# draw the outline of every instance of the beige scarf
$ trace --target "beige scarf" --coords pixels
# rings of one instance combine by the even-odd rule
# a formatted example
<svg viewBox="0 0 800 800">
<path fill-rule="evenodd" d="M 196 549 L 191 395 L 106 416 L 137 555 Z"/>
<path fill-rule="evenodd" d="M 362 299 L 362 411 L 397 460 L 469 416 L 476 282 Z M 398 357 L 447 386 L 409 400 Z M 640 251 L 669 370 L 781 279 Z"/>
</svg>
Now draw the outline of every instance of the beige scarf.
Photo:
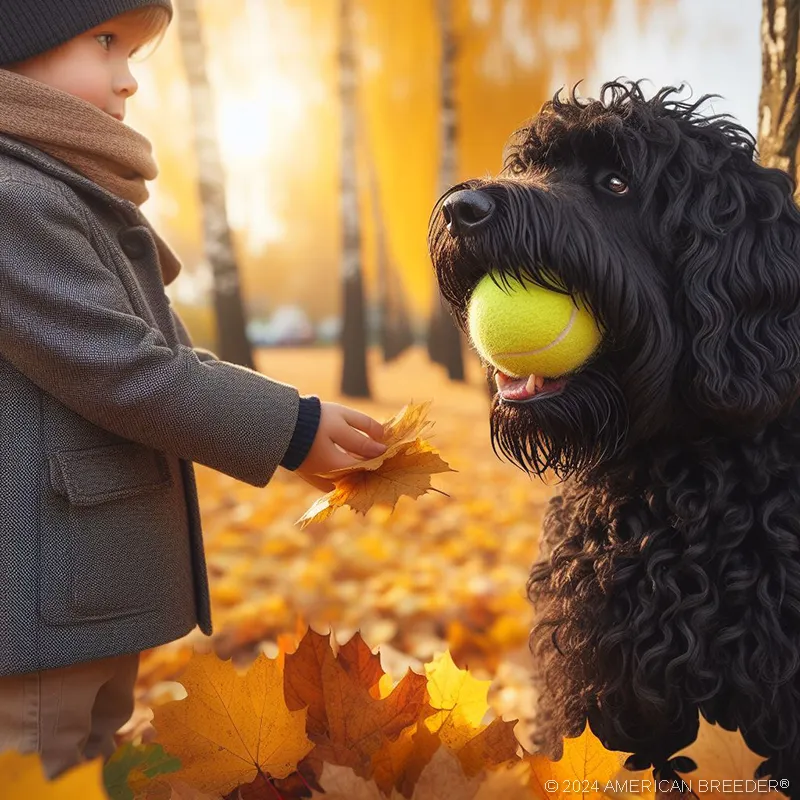
<svg viewBox="0 0 800 800">
<path fill-rule="evenodd" d="M 116 196 L 140 206 L 150 196 L 145 181 L 154 179 L 159 174 L 149 140 L 131 128 L 86 101 L 45 84 L 0 68 L 0 132 L 31 145 L 62 162 Z M 164 282 L 168 284 L 177 277 L 181 267 L 179 258 L 147 222 L 156 243 Z"/>
</svg>

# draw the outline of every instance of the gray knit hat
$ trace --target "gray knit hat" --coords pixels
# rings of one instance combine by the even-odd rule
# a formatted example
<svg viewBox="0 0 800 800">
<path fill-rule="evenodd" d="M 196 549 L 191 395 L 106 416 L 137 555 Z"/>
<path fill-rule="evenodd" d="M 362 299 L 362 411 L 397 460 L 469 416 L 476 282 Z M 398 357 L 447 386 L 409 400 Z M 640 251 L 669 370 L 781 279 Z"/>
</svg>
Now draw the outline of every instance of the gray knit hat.
<svg viewBox="0 0 800 800">
<path fill-rule="evenodd" d="M 171 0 L 0 0 L 0 65 L 6 65 L 33 57 L 67 41 L 122 13 L 146 6 L 161 6 L 172 14 Z"/>
</svg>

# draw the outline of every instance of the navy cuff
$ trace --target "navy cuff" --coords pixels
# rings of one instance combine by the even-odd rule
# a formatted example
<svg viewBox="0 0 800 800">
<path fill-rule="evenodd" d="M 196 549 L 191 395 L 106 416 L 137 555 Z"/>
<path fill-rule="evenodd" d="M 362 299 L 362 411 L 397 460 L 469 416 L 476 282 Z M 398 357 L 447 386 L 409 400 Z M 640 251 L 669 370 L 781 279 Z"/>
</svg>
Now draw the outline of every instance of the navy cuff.
<svg viewBox="0 0 800 800">
<path fill-rule="evenodd" d="M 321 415 L 321 405 L 319 397 L 313 396 L 300 397 L 298 416 L 294 432 L 288 448 L 280 465 L 289 470 L 296 470 L 302 463 L 308 454 L 317 432 Z"/>
</svg>

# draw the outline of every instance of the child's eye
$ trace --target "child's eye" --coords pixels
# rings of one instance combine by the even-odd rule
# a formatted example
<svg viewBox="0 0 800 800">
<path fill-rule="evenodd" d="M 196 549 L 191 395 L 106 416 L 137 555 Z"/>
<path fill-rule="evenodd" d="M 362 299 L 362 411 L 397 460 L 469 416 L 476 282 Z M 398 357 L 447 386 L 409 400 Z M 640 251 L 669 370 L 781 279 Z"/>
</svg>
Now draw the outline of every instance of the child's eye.
<svg viewBox="0 0 800 800">
<path fill-rule="evenodd" d="M 109 50 L 112 42 L 114 38 L 114 34 L 101 34 L 96 36 L 97 40 L 105 50 Z"/>
</svg>

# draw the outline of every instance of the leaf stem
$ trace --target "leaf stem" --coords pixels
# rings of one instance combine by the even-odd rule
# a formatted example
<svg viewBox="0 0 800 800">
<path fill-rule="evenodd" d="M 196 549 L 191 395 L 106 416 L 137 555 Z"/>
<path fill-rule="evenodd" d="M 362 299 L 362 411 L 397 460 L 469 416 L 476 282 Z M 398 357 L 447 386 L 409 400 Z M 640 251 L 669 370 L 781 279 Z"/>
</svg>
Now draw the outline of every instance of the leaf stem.
<svg viewBox="0 0 800 800">
<path fill-rule="evenodd" d="M 265 783 L 270 789 L 276 799 L 277 800 L 285 800 L 273 783 L 271 777 L 264 773 L 259 766 L 258 773 L 262 778 Z"/>
<path fill-rule="evenodd" d="M 313 789 L 305 778 L 299 768 L 297 773 L 305 786 L 307 788 L 313 793 L 314 789 Z"/>
</svg>

